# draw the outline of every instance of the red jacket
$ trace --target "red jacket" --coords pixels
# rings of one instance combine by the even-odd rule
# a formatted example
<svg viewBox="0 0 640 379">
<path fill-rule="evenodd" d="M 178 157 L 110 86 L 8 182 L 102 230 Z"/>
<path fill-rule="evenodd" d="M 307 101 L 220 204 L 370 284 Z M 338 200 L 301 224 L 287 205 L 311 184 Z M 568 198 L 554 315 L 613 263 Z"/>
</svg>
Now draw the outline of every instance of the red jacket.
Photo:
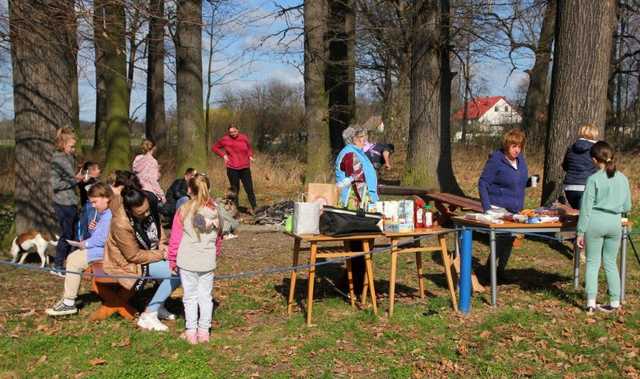
<svg viewBox="0 0 640 379">
<path fill-rule="evenodd" d="M 236 138 L 233 138 L 226 134 L 212 146 L 212 151 L 221 157 L 222 157 L 226 154 L 229 159 L 226 165 L 228 168 L 235 169 L 244 169 L 250 167 L 250 159 L 253 155 L 252 149 L 247 135 L 240 132 Z"/>
</svg>

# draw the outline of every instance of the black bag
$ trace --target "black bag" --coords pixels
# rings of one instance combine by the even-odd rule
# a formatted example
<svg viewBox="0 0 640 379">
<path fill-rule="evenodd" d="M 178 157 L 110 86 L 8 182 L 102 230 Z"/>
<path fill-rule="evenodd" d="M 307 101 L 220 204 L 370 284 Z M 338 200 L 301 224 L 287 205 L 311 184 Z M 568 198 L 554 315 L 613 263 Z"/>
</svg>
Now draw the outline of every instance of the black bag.
<svg viewBox="0 0 640 379">
<path fill-rule="evenodd" d="M 331 236 L 342 236 L 351 234 L 372 233 L 382 233 L 378 225 L 383 216 L 379 213 L 366 213 L 362 210 L 356 211 L 328 206 L 323 206 L 323 210 L 319 222 L 319 229 L 320 233 Z"/>
</svg>

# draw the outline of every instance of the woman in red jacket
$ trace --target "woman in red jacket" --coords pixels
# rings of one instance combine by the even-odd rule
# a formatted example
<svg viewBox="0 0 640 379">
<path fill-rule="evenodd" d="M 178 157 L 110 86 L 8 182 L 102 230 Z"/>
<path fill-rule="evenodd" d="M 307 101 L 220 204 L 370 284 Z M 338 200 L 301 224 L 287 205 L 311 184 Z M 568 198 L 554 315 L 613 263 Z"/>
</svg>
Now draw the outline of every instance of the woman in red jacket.
<svg viewBox="0 0 640 379">
<path fill-rule="evenodd" d="M 224 159 L 227 170 L 227 174 L 231 187 L 236 194 L 239 195 L 239 185 L 241 181 L 251 206 L 249 213 L 253 214 L 256 207 L 256 200 L 253 188 L 250 166 L 250 162 L 254 160 L 251 145 L 247 135 L 239 132 L 238 128 L 233 124 L 229 124 L 227 133 L 213 145 L 212 151 Z M 238 196 L 235 197 L 237 202 Z"/>
</svg>

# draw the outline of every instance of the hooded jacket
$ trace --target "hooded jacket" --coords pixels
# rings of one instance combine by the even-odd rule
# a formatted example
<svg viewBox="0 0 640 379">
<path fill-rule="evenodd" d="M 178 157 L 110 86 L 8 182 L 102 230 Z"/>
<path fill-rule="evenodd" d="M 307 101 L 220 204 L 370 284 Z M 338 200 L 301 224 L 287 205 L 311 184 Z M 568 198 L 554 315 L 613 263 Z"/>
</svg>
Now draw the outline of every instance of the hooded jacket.
<svg viewBox="0 0 640 379">
<path fill-rule="evenodd" d="M 491 154 L 486 163 L 478 183 L 480 197 L 484 211 L 489 210 L 492 205 L 504 208 L 511 212 L 515 213 L 521 211 L 524 204 L 525 190 L 528 178 L 528 168 L 525 159 L 521 153 L 517 158 L 517 170 L 511 165 L 502 150 L 498 150 Z"/>
<path fill-rule="evenodd" d="M 595 173 L 597 170 L 591 159 L 590 152 L 591 147 L 594 145 L 594 142 L 580 137 L 572 146 L 567 149 L 562 165 L 563 169 L 566 173 L 563 184 L 568 185 L 585 185 L 588 177 Z"/>
</svg>

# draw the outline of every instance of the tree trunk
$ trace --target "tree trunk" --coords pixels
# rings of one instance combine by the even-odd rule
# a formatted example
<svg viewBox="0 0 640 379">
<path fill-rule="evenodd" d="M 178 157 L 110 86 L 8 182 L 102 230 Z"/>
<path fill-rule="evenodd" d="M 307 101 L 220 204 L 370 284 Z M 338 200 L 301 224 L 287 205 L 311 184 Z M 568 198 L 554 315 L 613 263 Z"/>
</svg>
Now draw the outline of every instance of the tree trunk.
<svg viewBox="0 0 640 379">
<path fill-rule="evenodd" d="M 615 0 L 590 1 L 566 0 L 558 2 L 556 36 L 548 130 L 546 138 L 542 204 L 549 204 L 559 197 L 562 191 L 563 170 L 560 164 L 568 146 L 575 140 L 579 127 L 587 122 L 599 127 L 601 135 L 604 135 L 607 101 L 606 97 L 613 29 L 615 24 Z"/>
<path fill-rule="evenodd" d="M 105 135 L 106 145 L 106 157 L 105 170 L 107 174 L 119 169 L 129 169 L 131 164 L 130 157 L 130 132 L 128 122 L 129 99 L 127 85 L 126 60 L 125 15 L 124 4 L 117 2 L 106 2 L 103 7 L 106 27 L 104 31 L 106 43 L 103 56 L 105 69 L 109 72 L 105 88 L 105 99 L 106 131 Z"/>
<path fill-rule="evenodd" d="M 440 25 L 440 11 L 437 0 L 417 0 L 415 4 L 414 12 L 412 52 L 411 57 L 411 100 L 409 138 L 407 158 L 403 180 L 403 185 L 435 189 L 440 189 L 437 170 L 440 156 L 441 120 L 441 77 L 440 40 L 441 36 Z"/>
<path fill-rule="evenodd" d="M 556 13 L 556 0 L 550 0 L 547 5 L 545 11 L 538 44 L 535 53 L 535 61 L 533 66 L 529 73 L 529 84 L 525 101 L 523 124 L 524 129 L 528 135 L 528 145 L 535 149 L 542 150 L 546 130 L 548 103 L 547 102 L 547 87 L 553 40 L 554 36 Z"/>
<path fill-rule="evenodd" d="M 96 87 L 96 107 L 94 132 L 93 151 L 96 152 L 104 147 L 104 137 L 106 126 L 106 84 L 108 81 L 109 70 L 106 69 L 104 53 L 108 47 L 106 37 L 106 27 L 105 10 L 104 5 L 106 0 L 94 0 L 94 15 L 93 19 L 94 33 L 95 65 Z"/>
<path fill-rule="evenodd" d="M 440 114 L 441 118 L 440 123 L 440 154 L 437 167 L 438 182 L 442 191 L 459 195 L 464 195 L 456 180 L 453 170 L 452 162 L 451 139 L 451 84 L 453 77 L 450 68 L 449 34 L 450 28 L 450 0 L 439 0 L 440 6 L 440 27 L 441 35 L 439 43 L 440 53 Z"/>
<path fill-rule="evenodd" d="M 73 121 L 73 99 L 71 95 L 74 79 L 70 68 L 68 36 L 60 32 L 60 28 L 69 18 L 67 4 L 57 1 L 9 0 L 12 69 L 13 76 L 15 123 L 15 169 L 16 175 L 15 186 L 16 232 L 20 233 L 30 229 L 53 233 L 58 229 L 52 206 L 52 193 L 50 177 L 53 142 L 56 129 L 71 125 Z"/>
<path fill-rule="evenodd" d="M 66 52 L 67 68 L 69 71 L 69 75 L 72 79 L 71 88 L 72 110 L 72 117 L 71 126 L 74 130 L 78 139 L 76 146 L 76 152 L 81 154 L 83 150 L 83 138 L 80 124 L 79 105 L 78 70 L 77 69 L 78 52 L 77 21 L 74 6 L 75 0 L 66 0 L 60 3 L 66 15 L 63 26 L 64 33 L 66 40 Z"/>
<path fill-rule="evenodd" d="M 335 156 L 345 146 L 341 134 L 350 124 L 355 116 L 355 13 L 353 0 L 328 0 L 329 14 L 327 21 L 327 34 L 329 45 L 329 58 L 326 70 L 326 90 L 329 96 L 329 126 L 332 152 Z"/>
<path fill-rule="evenodd" d="M 385 110 L 383 115 L 384 129 L 384 142 L 394 144 L 395 150 L 392 161 L 398 163 L 397 166 L 406 160 L 410 118 L 410 94 L 411 90 L 410 81 L 410 69 L 411 71 L 410 51 L 406 51 L 404 55 L 405 59 L 399 62 L 398 69 L 399 67 L 397 80 L 394 84 L 391 74 L 386 80 L 389 93 L 384 105 Z"/>
<path fill-rule="evenodd" d="M 318 0 L 314 1 L 305 1 L 304 6 L 304 80 L 305 86 L 304 90 L 305 106 L 304 124 L 307 132 L 307 156 L 305 182 L 326 182 L 330 180 L 333 169 L 331 159 L 331 151 L 329 127 L 328 95 L 325 89 L 325 75 L 327 55 L 325 41 L 327 10 L 326 0 Z"/>
<path fill-rule="evenodd" d="M 206 172 L 208 167 L 203 108 L 202 51 L 202 0 L 179 0 L 177 12 L 178 22 L 176 34 L 177 44 L 176 48 L 177 56 L 177 116 L 178 138 L 176 175 L 181 176 L 189 166 Z"/>
<path fill-rule="evenodd" d="M 147 94 L 145 124 L 145 135 L 153 140 L 159 145 L 164 146 L 167 131 L 165 121 L 164 86 L 164 29 L 165 25 L 164 4 L 164 0 L 150 0 L 150 18 L 148 40 Z"/>
</svg>

